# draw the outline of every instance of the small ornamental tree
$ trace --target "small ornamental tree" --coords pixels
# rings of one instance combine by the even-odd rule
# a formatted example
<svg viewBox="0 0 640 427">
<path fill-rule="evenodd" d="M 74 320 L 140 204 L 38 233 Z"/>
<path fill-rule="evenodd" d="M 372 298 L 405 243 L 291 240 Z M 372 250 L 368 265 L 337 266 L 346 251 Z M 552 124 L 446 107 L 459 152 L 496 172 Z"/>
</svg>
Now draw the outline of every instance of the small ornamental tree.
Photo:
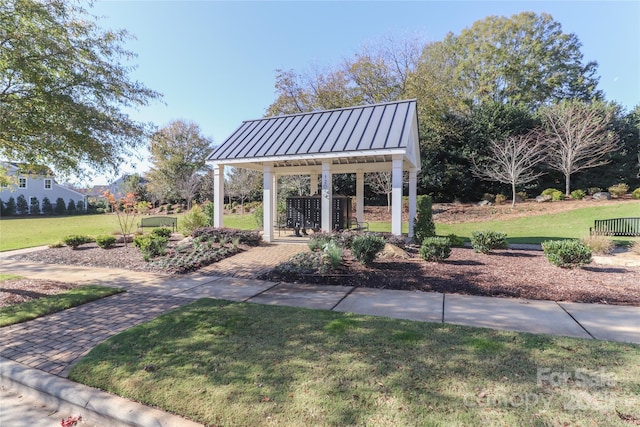
<svg viewBox="0 0 640 427">
<path fill-rule="evenodd" d="M 32 197 L 30 200 L 30 214 L 33 215 L 37 215 L 41 213 L 40 207 L 40 203 L 37 197 Z"/>
<path fill-rule="evenodd" d="M 56 214 L 60 215 L 64 215 L 66 212 L 66 206 L 63 198 L 59 196 L 56 200 L 55 211 Z"/>
<path fill-rule="evenodd" d="M 117 217 L 120 229 L 124 238 L 125 248 L 127 245 L 127 236 L 131 235 L 136 222 L 136 218 L 137 214 L 136 205 L 138 202 L 134 193 L 130 192 L 123 197 L 119 199 L 109 191 L 105 191 L 104 196 L 111 207 L 113 212 Z"/>
<path fill-rule="evenodd" d="M 85 205 L 83 200 L 78 200 L 76 203 L 76 210 L 80 213 L 84 213 L 85 209 Z"/>
<path fill-rule="evenodd" d="M 42 213 L 46 215 L 52 215 L 54 211 L 53 207 L 49 198 L 48 197 L 44 197 L 42 201 Z"/>
<path fill-rule="evenodd" d="M 27 215 L 29 211 L 29 207 L 25 197 L 24 195 L 19 195 L 17 198 L 16 207 L 16 211 L 17 215 Z"/>
</svg>

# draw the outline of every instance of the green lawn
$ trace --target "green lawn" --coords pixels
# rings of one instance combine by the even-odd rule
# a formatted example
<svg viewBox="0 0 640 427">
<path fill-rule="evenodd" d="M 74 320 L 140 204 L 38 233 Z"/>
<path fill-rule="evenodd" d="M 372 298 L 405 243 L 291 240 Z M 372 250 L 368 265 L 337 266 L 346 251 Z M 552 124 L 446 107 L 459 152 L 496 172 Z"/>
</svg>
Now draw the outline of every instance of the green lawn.
<svg viewBox="0 0 640 427">
<path fill-rule="evenodd" d="M 540 243 L 546 240 L 568 238 L 581 238 L 589 235 L 589 227 L 592 227 L 595 219 L 601 219 L 625 217 L 640 217 L 640 200 L 639 202 L 583 208 L 555 214 L 539 215 L 508 220 L 480 222 L 475 222 L 448 224 L 436 224 L 436 234 L 441 235 L 447 235 L 452 233 L 465 238 L 470 238 L 472 232 L 476 230 L 492 230 L 507 233 L 509 243 Z M 370 230 L 375 231 L 390 231 L 390 222 L 375 222 L 370 224 Z M 406 232 L 406 224 L 402 232 Z"/>
<path fill-rule="evenodd" d="M 212 425 L 344 426 L 349 425 L 404 426 L 495 425 L 541 426 L 545 425 L 626 426 L 640 421 L 640 346 L 607 342 L 498 331 L 452 325 L 416 322 L 344 313 L 203 299 L 118 335 L 97 346 L 73 368 L 69 378 Z"/>
<path fill-rule="evenodd" d="M 59 294 L 46 296 L 22 303 L 0 308 L 0 327 L 6 326 L 35 319 L 39 317 L 54 313 L 112 295 L 117 293 L 124 292 L 124 290 L 115 288 L 93 285 L 89 285 L 76 288 Z M 4 275 L 0 277 L 0 287 L 2 286 L 1 281 L 9 279 L 18 278 L 17 276 L 8 276 Z"/>
<path fill-rule="evenodd" d="M 77 234 L 96 236 L 102 234 L 109 234 L 120 230 L 116 216 L 109 214 L 98 214 L 94 215 L 85 215 L 58 217 L 50 217 L 4 218 L 0 220 L 0 251 L 4 251 L 50 244 L 62 240 L 66 235 Z M 252 229 L 257 228 L 253 215 L 236 215 L 225 215 L 224 219 L 225 227 L 231 228 Z M 178 222 L 180 227 L 182 214 L 177 214 Z M 140 222 L 136 219 L 135 226 Z"/>
<path fill-rule="evenodd" d="M 563 238 L 578 238 L 586 236 L 595 219 L 601 219 L 623 217 L 640 217 L 640 202 L 583 208 L 551 215 L 541 215 L 509 220 L 472 223 L 444 224 L 436 224 L 437 235 L 455 234 L 462 237 L 469 238 L 473 230 L 492 230 L 507 233 L 509 242 L 514 243 L 539 243 L 545 240 Z M 115 215 L 82 215 L 80 216 L 23 218 L 0 219 L 0 251 L 45 245 L 58 241 L 70 234 L 83 234 L 95 236 L 120 230 Z M 253 214 L 224 215 L 224 225 L 229 228 L 250 229 L 258 229 Z M 389 232 L 391 228 L 390 222 L 370 222 L 370 231 Z M 408 233 L 408 224 L 403 224 L 402 232 Z M 183 214 L 178 214 L 179 224 Z"/>
</svg>

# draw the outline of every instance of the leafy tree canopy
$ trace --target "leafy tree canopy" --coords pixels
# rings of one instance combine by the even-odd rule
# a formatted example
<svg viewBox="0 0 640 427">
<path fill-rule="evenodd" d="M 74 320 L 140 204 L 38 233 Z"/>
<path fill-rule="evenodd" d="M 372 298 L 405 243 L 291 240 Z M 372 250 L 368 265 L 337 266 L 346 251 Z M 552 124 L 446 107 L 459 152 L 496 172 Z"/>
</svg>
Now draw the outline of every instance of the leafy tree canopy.
<svg viewBox="0 0 640 427">
<path fill-rule="evenodd" d="M 129 78 L 131 67 L 122 63 L 134 57 L 133 53 L 123 48 L 123 43 L 130 37 L 126 31 L 107 31 L 100 28 L 94 18 L 76 2 L 67 0 L 5 0 L 0 3 L 0 155 L 15 161 L 50 165 L 59 171 L 80 173 L 88 166 L 97 170 L 115 169 L 127 158 L 130 151 L 143 143 L 148 126 L 134 121 L 120 110 L 124 107 L 142 107 L 162 95 Z"/>
</svg>

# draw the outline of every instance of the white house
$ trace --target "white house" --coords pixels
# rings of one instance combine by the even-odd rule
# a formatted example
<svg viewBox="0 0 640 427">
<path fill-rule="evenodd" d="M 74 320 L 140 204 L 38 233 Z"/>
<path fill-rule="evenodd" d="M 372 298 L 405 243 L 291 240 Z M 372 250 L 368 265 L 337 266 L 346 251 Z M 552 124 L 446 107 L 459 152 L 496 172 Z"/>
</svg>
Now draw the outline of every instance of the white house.
<svg viewBox="0 0 640 427">
<path fill-rule="evenodd" d="M 44 197 L 48 198 L 51 203 L 55 208 L 57 198 L 62 198 L 65 203 L 65 207 L 72 199 L 76 204 L 81 201 L 85 210 L 87 206 L 85 195 L 60 185 L 55 180 L 53 172 L 47 167 L 43 166 L 32 166 L 20 163 L 8 162 L 2 162 L 1 166 L 11 182 L 0 185 L 0 198 L 4 204 L 12 197 L 16 199 L 21 195 L 23 195 L 30 207 L 33 198 L 37 198 L 41 210 Z"/>
</svg>

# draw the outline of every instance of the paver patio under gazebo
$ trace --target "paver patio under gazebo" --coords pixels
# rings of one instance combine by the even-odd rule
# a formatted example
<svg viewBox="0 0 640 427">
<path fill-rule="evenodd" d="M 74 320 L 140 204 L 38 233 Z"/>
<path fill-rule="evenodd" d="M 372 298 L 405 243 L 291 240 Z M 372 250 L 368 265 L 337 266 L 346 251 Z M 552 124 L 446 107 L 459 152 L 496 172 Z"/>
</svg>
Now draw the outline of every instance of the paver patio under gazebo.
<svg viewBox="0 0 640 427">
<path fill-rule="evenodd" d="M 402 223 L 402 204 L 403 172 L 407 170 L 409 177 L 409 237 L 413 237 L 413 225 L 416 214 L 417 173 L 420 168 L 420 161 L 416 99 L 393 102 L 265 118 L 243 122 L 224 142 L 214 149 L 207 161 L 214 168 L 214 227 L 223 227 L 224 191 L 224 166 L 238 167 L 261 171 L 263 176 L 264 241 L 271 242 L 274 238 L 274 221 L 276 217 L 277 195 L 277 177 L 284 175 L 309 175 L 311 180 L 311 194 L 317 193 L 320 176 L 321 196 L 321 230 L 331 231 L 332 174 L 352 173 L 356 174 L 356 219 L 361 223 L 364 219 L 364 173 L 392 171 L 392 234 L 401 235 Z"/>
</svg>

